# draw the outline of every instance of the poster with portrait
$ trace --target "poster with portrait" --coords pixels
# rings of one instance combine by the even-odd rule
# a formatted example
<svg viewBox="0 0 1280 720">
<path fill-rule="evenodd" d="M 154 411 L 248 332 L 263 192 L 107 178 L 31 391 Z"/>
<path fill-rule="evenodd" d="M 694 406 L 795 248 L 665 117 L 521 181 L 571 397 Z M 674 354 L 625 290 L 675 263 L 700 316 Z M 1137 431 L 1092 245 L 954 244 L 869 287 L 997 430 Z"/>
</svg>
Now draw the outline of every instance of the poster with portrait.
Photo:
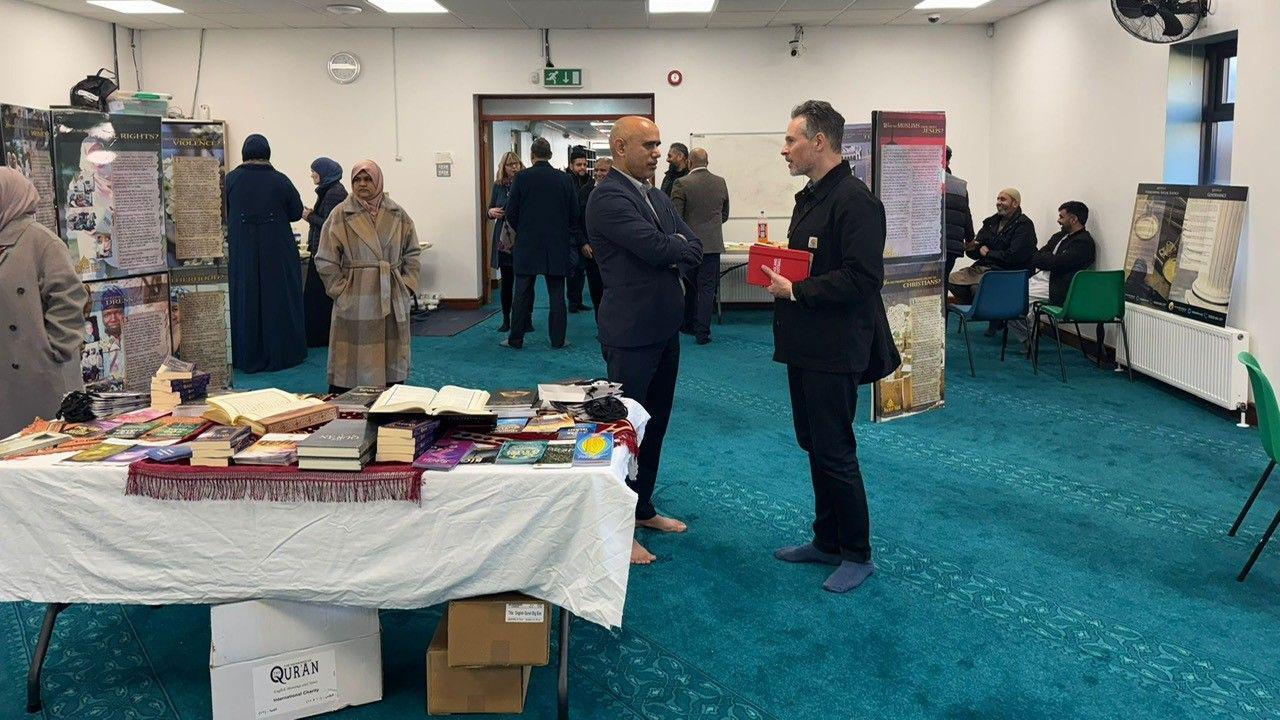
<svg viewBox="0 0 1280 720">
<path fill-rule="evenodd" d="M 48 111 L 13 105 L 3 104 L 0 108 L 0 145 L 5 165 L 20 172 L 33 183 L 39 196 L 35 219 L 54 233 L 58 234 L 50 126 L 50 115 Z"/>
<path fill-rule="evenodd" d="M 870 188 L 872 187 L 872 123 L 867 123 L 845 124 L 841 147 L 843 156 L 857 178 L 861 180 Z"/>
<path fill-rule="evenodd" d="M 227 267 L 222 265 L 204 265 L 175 268 L 170 271 L 169 279 L 171 336 L 174 354 L 182 360 L 195 363 L 197 368 L 210 374 L 210 389 L 223 389 L 232 384 L 232 357 L 229 290 Z"/>
<path fill-rule="evenodd" d="M 151 378 L 170 351 L 169 286 L 166 272 L 127 278 L 106 280 L 87 283 L 90 294 L 90 311 L 85 320 L 85 344 L 82 350 L 81 366 L 86 388 L 90 390 L 118 390 L 145 391 L 149 389 Z"/>
<path fill-rule="evenodd" d="M 939 259 L 918 263 L 898 263 L 886 265 L 882 295 L 894 340 L 901 357 L 901 365 L 894 372 L 874 385 L 874 420 L 881 421 L 904 417 L 943 407 L 945 403 L 945 318 L 943 311 L 945 285 L 943 281 L 944 263 Z"/>
<path fill-rule="evenodd" d="M 161 129 L 161 166 L 164 203 L 164 218 L 168 265 L 172 268 L 196 265 L 209 265 L 226 262 L 226 226 L 224 213 L 225 151 L 226 125 L 219 121 L 164 120 Z"/>
<path fill-rule="evenodd" d="M 1225 326 L 1247 204 L 1248 188 L 1232 186 L 1200 186 L 1157 184 L 1139 184 L 1124 267 L 1126 300 L 1218 326 Z"/>
<path fill-rule="evenodd" d="M 80 110 L 53 110 L 52 115 L 56 196 L 62 236 L 67 243 L 77 272 L 83 280 L 125 277 L 167 269 L 160 183 L 160 154 L 161 122 L 159 117 L 105 114 Z"/>
</svg>

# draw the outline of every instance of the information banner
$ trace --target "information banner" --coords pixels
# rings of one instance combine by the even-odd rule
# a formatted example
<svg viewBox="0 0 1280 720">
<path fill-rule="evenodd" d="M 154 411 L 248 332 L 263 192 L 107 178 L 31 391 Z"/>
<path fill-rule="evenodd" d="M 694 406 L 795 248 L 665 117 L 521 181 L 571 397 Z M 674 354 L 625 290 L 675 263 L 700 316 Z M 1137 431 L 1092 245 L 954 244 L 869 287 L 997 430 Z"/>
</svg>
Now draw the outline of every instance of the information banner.
<svg viewBox="0 0 1280 720">
<path fill-rule="evenodd" d="M 174 268 L 170 272 L 169 282 L 172 346 L 177 357 L 196 364 L 197 368 L 210 374 L 210 389 L 222 389 L 230 386 L 232 381 L 232 359 L 229 293 L 227 267 L 219 265 Z"/>
<path fill-rule="evenodd" d="M 1247 204 L 1248 189 L 1244 187 L 1141 184 L 1138 188 L 1125 263 L 1126 277 L 1125 293 L 1128 301 L 1166 310 L 1175 314 L 1219 326 L 1225 326 L 1239 245 Z"/>
<path fill-rule="evenodd" d="M 872 138 L 873 132 L 871 123 L 845 124 L 842 143 L 842 155 L 856 177 L 864 182 L 868 187 L 872 189 Z"/>
<path fill-rule="evenodd" d="M 166 270 L 160 182 L 160 151 L 161 123 L 158 117 L 105 114 L 80 110 L 55 110 L 52 114 L 56 192 L 62 237 L 68 244 L 77 273 L 85 280 L 114 278 Z"/>
<path fill-rule="evenodd" d="M 0 105 L 0 145 L 3 149 L 4 165 L 19 171 L 33 183 L 39 195 L 36 220 L 54 233 L 58 233 L 50 125 L 50 115 L 48 111 L 12 105 Z"/>
<path fill-rule="evenodd" d="M 90 293 L 90 311 L 85 321 L 85 343 L 82 353 L 81 366 L 86 388 L 90 390 L 120 390 L 147 391 L 152 377 L 170 351 L 169 289 L 167 273 L 162 273 L 87 283 Z"/>
<path fill-rule="evenodd" d="M 943 233 L 945 134 L 945 115 L 940 112 L 874 112 L 871 127 L 871 187 L 884 205 L 886 216 L 885 275 L 882 297 L 902 364 L 892 375 L 874 384 L 873 421 L 901 418 L 945 406 L 945 299 Z"/>
<path fill-rule="evenodd" d="M 226 261 L 226 228 L 224 211 L 225 151 L 225 124 L 221 122 L 180 120 L 165 120 L 162 125 L 161 155 L 164 198 L 165 235 L 167 239 L 167 259 L 170 267 L 214 264 Z"/>
</svg>

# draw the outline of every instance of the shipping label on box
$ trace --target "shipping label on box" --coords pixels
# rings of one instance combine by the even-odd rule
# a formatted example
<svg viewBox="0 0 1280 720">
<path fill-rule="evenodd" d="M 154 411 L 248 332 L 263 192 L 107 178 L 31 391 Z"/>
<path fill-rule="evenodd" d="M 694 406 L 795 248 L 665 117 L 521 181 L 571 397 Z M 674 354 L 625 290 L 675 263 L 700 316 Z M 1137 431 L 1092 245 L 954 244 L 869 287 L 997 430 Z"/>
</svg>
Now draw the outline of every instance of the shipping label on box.
<svg viewBox="0 0 1280 720">
<path fill-rule="evenodd" d="M 506 604 L 505 619 L 506 623 L 537 624 L 545 622 L 546 618 L 546 604 L 542 602 L 522 603 L 510 602 Z"/>
<path fill-rule="evenodd" d="M 307 709 L 312 714 L 339 709 L 336 653 L 330 649 L 297 655 L 281 660 L 265 662 L 253 668 L 253 682 L 255 718 L 262 720 Z"/>
</svg>

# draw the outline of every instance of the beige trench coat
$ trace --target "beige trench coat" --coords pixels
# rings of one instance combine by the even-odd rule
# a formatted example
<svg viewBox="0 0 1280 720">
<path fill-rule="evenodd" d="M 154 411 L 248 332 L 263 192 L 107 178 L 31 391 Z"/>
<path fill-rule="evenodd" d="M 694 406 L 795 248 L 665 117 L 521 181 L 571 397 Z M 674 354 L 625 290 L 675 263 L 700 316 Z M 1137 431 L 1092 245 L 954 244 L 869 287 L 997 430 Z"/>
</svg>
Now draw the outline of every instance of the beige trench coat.
<svg viewBox="0 0 1280 720">
<path fill-rule="evenodd" d="M 420 249 L 413 222 L 400 206 L 385 196 L 376 223 L 351 195 L 330 214 L 323 227 L 315 260 L 316 269 L 334 303 L 331 326 L 328 366 L 329 384 L 341 387 L 380 386 L 407 380 L 410 351 L 409 314 L 411 299 L 418 286 Z"/>
<path fill-rule="evenodd" d="M 0 438 L 9 435 L 28 425 L 35 418 L 53 419 L 66 392 L 83 389 L 80 363 L 85 331 L 84 311 L 89 296 L 74 270 L 69 252 L 63 241 L 28 215 L 11 222 L 0 233 L 0 400 Z"/>
</svg>

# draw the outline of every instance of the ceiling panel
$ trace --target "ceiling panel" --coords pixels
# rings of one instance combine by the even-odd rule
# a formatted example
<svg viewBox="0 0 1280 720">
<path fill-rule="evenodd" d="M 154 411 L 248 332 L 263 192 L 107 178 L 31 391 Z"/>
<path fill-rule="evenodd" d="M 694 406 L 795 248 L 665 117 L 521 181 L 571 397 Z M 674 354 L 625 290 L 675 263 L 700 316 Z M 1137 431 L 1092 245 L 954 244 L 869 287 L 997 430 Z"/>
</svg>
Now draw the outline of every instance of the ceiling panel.
<svg viewBox="0 0 1280 720">
<path fill-rule="evenodd" d="M 209 16 L 211 20 L 231 28 L 246 29 L 286 28 L 287 26 L 282 19 L 278 19 L 274 16 L 260 15 L 248 13 L 225 13 Z"/>
<path fill-rule="evenodd" d="M 839 11 L 845 9 L 853 4 L 853 0 L 788 0 L 782 9 L 784 11 Z"/>
<path fill-rule="evenodd" d="M 237 12 L 265 15 L 276 13 L 293 13 L 309 10 L 306 4 L 292 0 L 224 0 L 225 3 L 237 6 Z M 359 0 L 354 0 L 354 4 L 361 4 Z M 333 2 L 340 2 L 343 0 L 333 0 Z M 325 6 L 321 5 L 320 10 Z M 162 2 L 165 0 L 157 0 Z"/>
<path fill-rule="evenodd" d="M 469 27 L 478 28 L 527 28 L 526 24 L 505 0 L 478 0 L 474 2 L 460 2 L 456 0 L 451 3 L 441 3 L 448 7 L 452 5 L 451 12 Z"/>
<path fill-rule="evenodd" d="M 519 2 L 512 2 L 511 7 L 530 28 L 585 29 L 588 27 L 584 15 L 584 2 L 580 0 L 531 0 Z"/>
<path fill-rule="evenodd" d="M 706 13 L 674 13 L 672 14 L 649 14 L 648 19 L 648 27 L 656 29 L 701 29 L 706 27 L 712 14 Z"/>
<path fill-rule="evenodd" d="M 824 25 L 833 19 L 839 14 L 839 10 L 817 11 L 790 11 L 784 10 L 777 13 L 768 24 L 773 27 L 784 26 L 795 24 L 819 26 Z"/>
<path fill-rule="evenodd" d="M 913 8 L 921 0 L 857 0 L 848 8 L 852 10 L 898 10 L 903 13 Z"/>
<path fill-rule="evenodd" d="M 708 28 L 764 28 L 776 13 L 772 11 L 766 12 L 737 12 L 731 13 L 717 12 L 713 14 L 708 23 Z"/>
<path fill-rule="evenodd" d="M 595 29 L 614 28 L 647 28 L 648 17 L 643 1 L 635 3 L 589 3 L 585 6 L 583 15 L 588 27 Z"/>
<path fill-rule="evenodd" d="M 163 17 L 163 24 L 172 28 L 188 29 L 203 28 L 224 28 L 231 27 L 217 20 L 218 16 L 214 15 L 210 16 L 203 16 L 191 14 L 170 14 Z"/>
<path fill-rule="evenodd" d="M 889 22 L 902 14 L 900 10 L 849 10 L 842 13 L 829 23 L 830 26 L 866 26 L 881 25 Z"/>
<path fill-rule="evenodd" d="M 364 28 L 425 28 L 448 29 L 463 29 L 467 27 L 462 21 L 448 13 L 414 13 L 410 14 L 394 13 L 386 13 L 367 10 L 359 14 L 342 16 L 342 22 L 349 27 Z"/>
<path fill-rule="evenodd" d="M 715 9 L 717 14 L 729 12 L 775 12 L 784 4 L 784 0 L 719 0 Z"/>
</svg>

